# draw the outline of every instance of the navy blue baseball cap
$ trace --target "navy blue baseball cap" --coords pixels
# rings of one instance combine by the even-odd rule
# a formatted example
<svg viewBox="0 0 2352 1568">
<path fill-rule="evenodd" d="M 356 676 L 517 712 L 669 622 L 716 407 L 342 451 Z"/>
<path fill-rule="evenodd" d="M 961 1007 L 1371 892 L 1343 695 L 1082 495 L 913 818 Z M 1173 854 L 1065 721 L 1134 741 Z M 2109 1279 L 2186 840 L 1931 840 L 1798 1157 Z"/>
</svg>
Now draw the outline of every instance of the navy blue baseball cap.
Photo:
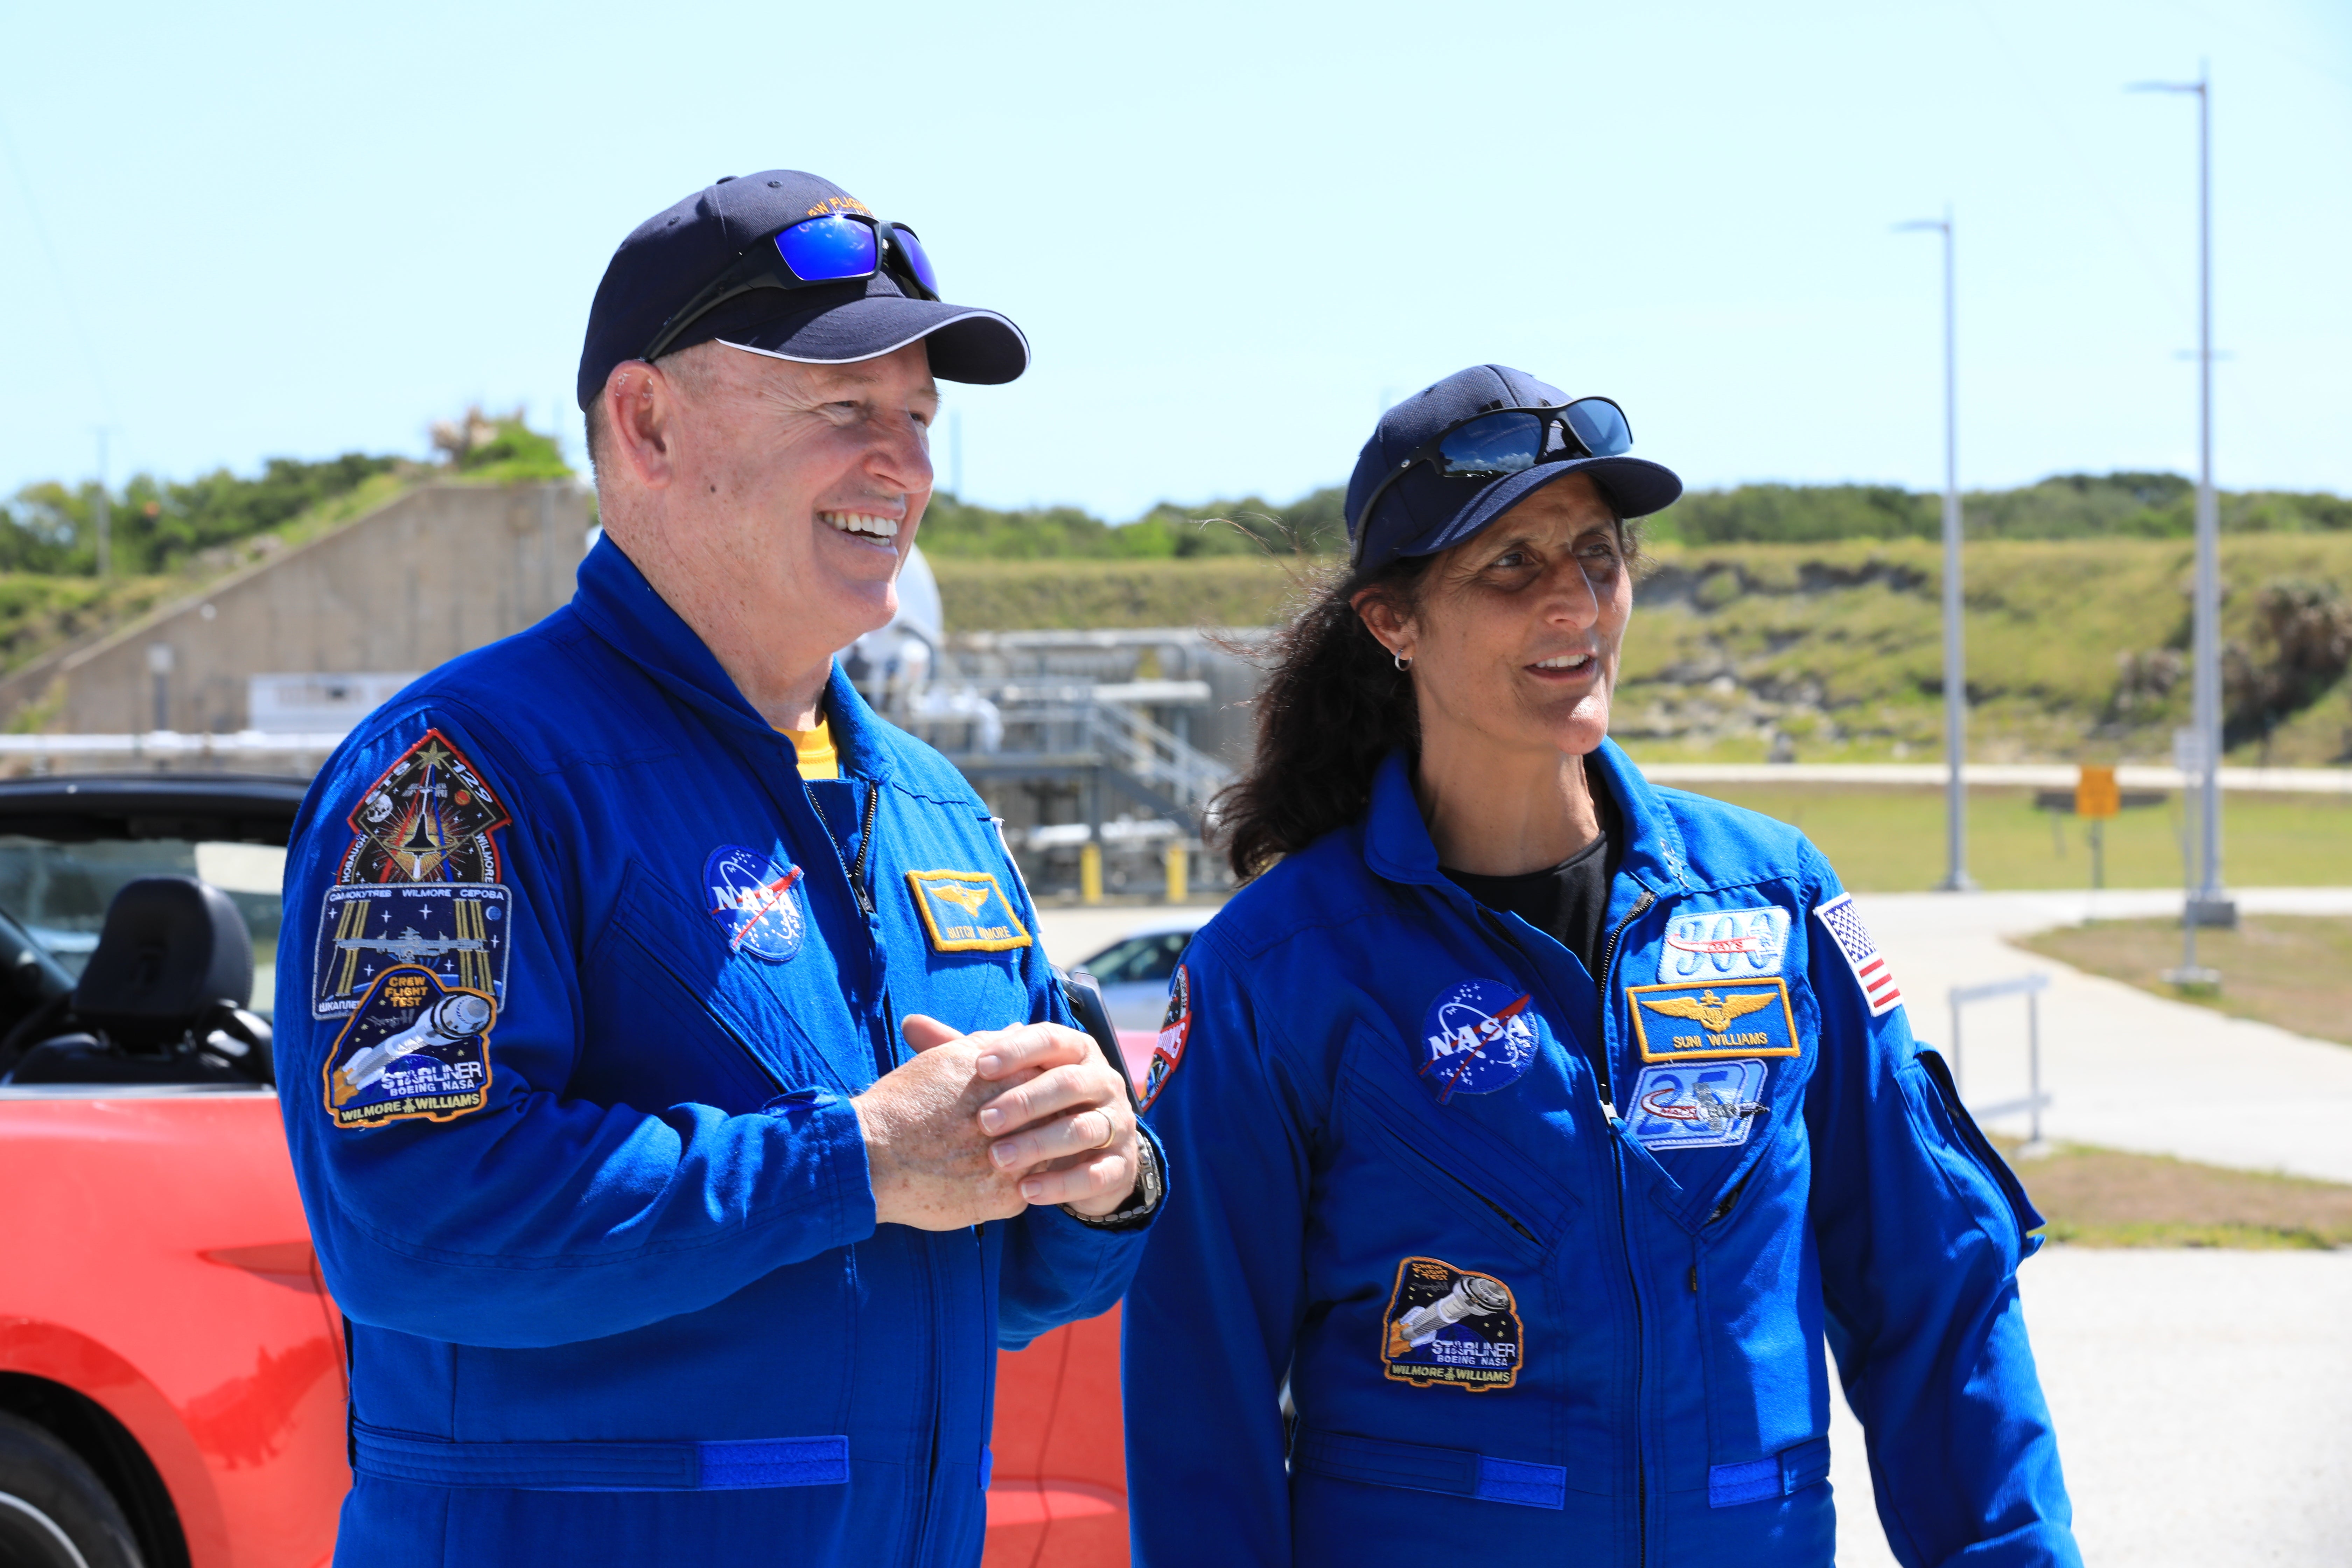
<svg viewBox="0 0 2352 1568">
<path fill-rule="evenodd" d="M 1431 460 L 1404 465 L 1448 428 L 1484 413 L 1505 409 L 1559 406 L 1570 401 L 1558 389 L 1514 368 L 1486 363 L 1457 372 L 1386 411 L 1360 453 L 1346 493 L 1346 520 L 1360 568 L 1374 568 L 1401 558 L 1437 553 L 1477 534 L 1532 492 L 1571 473 L 1587 473 L 1622 520 L 1663 510 L 1681 495 L 1683 484 L 1674 472 L 1656 463 L 1622 455 L 1540 460 L 1520 470 L 1488 479 L 1447 477 Z M 1551 450 L 1568 451 L 1556 428 L 1550 432 Z M 1363 509 L 1377 496 L 1376 515 L 1367 518 Z"/>
<path fill-rule="evenodd" d="M 836 184 L 804 172 L 775 170 L 720 180 L 645 221 L 623 241 L 609 262 L 592 305 L 575 391 L 583 411 L 600 395 L 614 365 L 643 356 L 676 314 L 724 271 L 775 233 L 805 219 L 836 214 L 875 215 Z M 758 289 L 727 300 L 694 321 L 663 348 L 664 354 L 714 339 L 782 359 L 813 363 L 846 363 L 873 358 L 927 339 L 932 374 L 941 379 L 981 384 L 1010 383 L 1026 369 L 1029 348 L 1018 327 L 1001 313 L 921 298 L 904 289 L 887 268 L 878 267 L 871 277 L 791 289 Z"/>
</svg>

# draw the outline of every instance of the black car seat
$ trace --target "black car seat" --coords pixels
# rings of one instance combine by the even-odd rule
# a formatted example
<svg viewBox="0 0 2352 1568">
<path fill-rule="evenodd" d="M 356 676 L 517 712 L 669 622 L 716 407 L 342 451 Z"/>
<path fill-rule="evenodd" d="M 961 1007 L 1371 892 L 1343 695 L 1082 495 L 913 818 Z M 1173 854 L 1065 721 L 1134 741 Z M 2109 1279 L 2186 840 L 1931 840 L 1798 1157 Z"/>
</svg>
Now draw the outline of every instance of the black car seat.
<svg viewBox="0 0 2352 1568">
<path fill-rule="evenodd" d="M 139 879 L 121 887 L 108 910 L 98 944 L 74 989 L 25 1018 L 0 1044 L 0 1084 L 257 1084 L 274 1080 L 268 1023 L 246 1009 L 254 982 L 251 936 L 242 915 L 226 893 L 194 878 L 165 876 Z"/>
</svg>

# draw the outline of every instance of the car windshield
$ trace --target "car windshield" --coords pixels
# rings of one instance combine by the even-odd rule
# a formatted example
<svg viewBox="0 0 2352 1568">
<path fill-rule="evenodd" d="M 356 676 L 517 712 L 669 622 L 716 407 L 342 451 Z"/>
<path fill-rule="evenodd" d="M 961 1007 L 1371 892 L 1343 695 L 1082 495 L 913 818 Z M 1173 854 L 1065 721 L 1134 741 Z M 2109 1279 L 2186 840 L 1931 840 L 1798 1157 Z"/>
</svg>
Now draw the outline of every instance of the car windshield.
<svg viewBox="0 0 2352 1568">
<path fill-rule="evenodd" d="M 0 904 L 74 976 L 79 975 L 99 939 L 106 910 L 121 886 L 142 876 L 193 875 L 223 889 L 238 908 L 252 933 L 255 953 L 254 1011 L 267 1016 L 272 1011 L 285 850 L 278 847 L 235 842 L 160 838 L 67 842 L 17 835 L 0 835 Z"/>
<path fill-rule="evenodd" d="M 1192 931 L 1171 931 L 1130 938 L 1102 952 L 1081 966 L 1105 985 L 1126 984 L 1164 984 L 1171 979 L 1178 963 L 1192 935 Z"/>
</svg>

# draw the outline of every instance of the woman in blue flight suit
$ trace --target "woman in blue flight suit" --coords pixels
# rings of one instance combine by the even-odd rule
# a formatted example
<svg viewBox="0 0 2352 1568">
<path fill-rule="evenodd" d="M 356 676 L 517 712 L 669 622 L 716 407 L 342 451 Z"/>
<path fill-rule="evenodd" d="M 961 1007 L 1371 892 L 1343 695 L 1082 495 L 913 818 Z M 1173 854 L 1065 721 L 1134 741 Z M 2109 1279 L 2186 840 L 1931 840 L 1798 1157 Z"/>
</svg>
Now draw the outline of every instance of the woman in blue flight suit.
<svg viewBox="0 0 2352 1568">
<path fill-rule="evenodd" d="M 1170 1194 L 1128 1302 L 1125 1360 L 1133 1536 L 1143 1564 L 1379 1563 L 1829 1564 L 1833 1555 L 1824 1332 L 1868 1439 L 1876 1504 L 1904 1563 L 2076 1563 L 2068 1504 L 2014 1277 L 2041 1218 L 1959 1105 L 1941 1059 L 1912 1040 L 1894 979 L 1827 864 L 1795 829 L 1709 799 L 1653 787 L 1604 733 L 1632 595 L 1632 519 L 1670 504 L 1680 480 L 1637 458 L 1617 407 L 1483 365 L 1443 380 L 1382 416 L 1349 487 L 1352 565 L 1276 640 L 1253 771 L 1226 799 L 1223 823 L 1244 889 L 1196 938 L 1176 979 L 1151 1072 L 1147 1118 L 1189 1180 Z"/>
</svg>

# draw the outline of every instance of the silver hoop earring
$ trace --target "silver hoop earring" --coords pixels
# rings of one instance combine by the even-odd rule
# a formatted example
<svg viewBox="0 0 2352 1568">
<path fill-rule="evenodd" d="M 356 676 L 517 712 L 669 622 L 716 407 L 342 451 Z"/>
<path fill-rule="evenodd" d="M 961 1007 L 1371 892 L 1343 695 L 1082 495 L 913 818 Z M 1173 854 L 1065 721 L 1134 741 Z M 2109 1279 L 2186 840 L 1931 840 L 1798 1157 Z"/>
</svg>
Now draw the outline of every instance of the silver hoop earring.
<svg viewBox="0 0 2352 1568">
<path fill-rule="evenodd" d="M 1392 652 L 1392 659 L 1396 669 L 1402 672 L 1410 670 L 1412 660 L 1409 657 Z"/>
</svg>

